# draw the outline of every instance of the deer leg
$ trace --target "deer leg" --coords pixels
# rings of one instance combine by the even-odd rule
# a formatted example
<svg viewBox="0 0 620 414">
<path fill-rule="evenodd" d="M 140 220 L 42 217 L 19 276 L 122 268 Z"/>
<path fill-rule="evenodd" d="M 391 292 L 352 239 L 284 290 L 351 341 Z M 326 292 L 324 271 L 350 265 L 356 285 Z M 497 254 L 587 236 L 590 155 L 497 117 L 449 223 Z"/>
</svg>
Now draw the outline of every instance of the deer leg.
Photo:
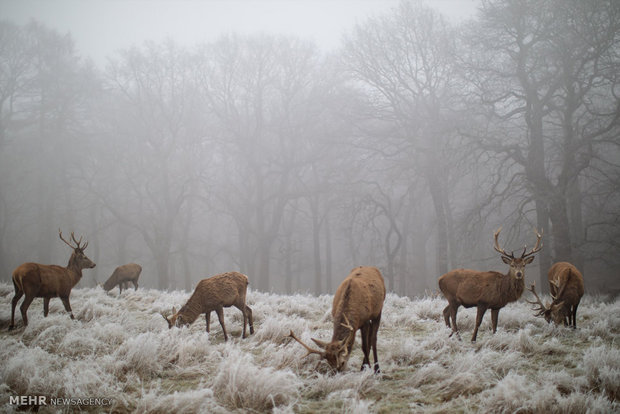
<svg viewBox="0 0 620 414">
<path fill-rule="evenodd" d="M 572 328 L 576 329 L 576 318 L 577 310 L 579 303 L 576 303 L 572 308 Z"/>
<path fill-rule="evenodd" d="M 450 313 L 452 324 L 452 332 L 450 335 L 450 337 L 454 334 L 456 333 L 458 337 L 458 329 L 456 321 L 458 305 L 456 304 L 450 303 Z"/>
<path fill-rule="evenodd" d="M 369 341 L 370 337 L 371 325 L 370 321 L 365 322 L 360 329 L 361 333 L 362 345 L 362 349 L 364 356 L 363 362 L 361 368 L 362 372 L 365 366 L 370 367 L 369 355 L 370 347 Z"/>
<path fill-rule="evenodd" d="M 451 306 L 449 305 L 444 308 L 443 313 L 444 319 L 447 326 L 447 327 L 451 328 L 450 319 L 450 314 Z"/>
<path fill-rule="evenodd" d="M 245 305 L 246 312 L 248 316 L 250 330 L 250 334 L 254 334 L 253 319 L 253 315 L 252 310 L 249 306 Z"/>
<path fill-rule="evenodd" d="M 20 300 L 24 293 L 16 288 L 15 290 L 16 290 L 15 294 L 12 300 L 11 321 L 9 326 L 9 330 L 10 330 L 14 328 L 14 319 L 15 309 L 18 302 Z"/>
<path fill-rule="evenodd" d="M 243 323 L 242 338 L 246 338 L 246 333 L 247 315 L 245 309 L 245 304 L 241 303 L 243 304 L 237 305 L 233 305 L 237 308 L 242 312 L 243 318 Z"/>
<path fill-rule="evenodd" d="M 61 299 L 65 308 L 66 311 L 69 312 L 71 319 L 75 319 L 73 314 L 72 311 L 68 297 L 61 297 Z"/>
<path fill-rule="evenodd" d="M 499 309 L 492 309 L 491 311 L 492 323 L 493 333 L 496 333 L 497 328 L 498 320 Z"/>
<path fill-rule="evenodd" d="M 133 282 L 132 280 L 132 282 L 134 286 L 136 292 L 138 288 L 138 282 L 134 280 Z"/>
<path fill-rule="evenodd" d="M 123 282 L 122 282 L 118 284 L 119 288 L 119 297 L 122 294 Z"/>
<path fill-rule="evenodd" d="M 488 308 L 484 305 L 478 305 L 477 310 L 476 324 L 475 327 L 472 337 L 471 342 L 476 342 L 477 335 L 479 327 L 482 321 L 484 315 L 487 309 Z"/>
<path fill-rule="evenodd" d="M 377 342 L 377 335 L 380 324 L 381 316 L 380 314 L 375 320 L 372 320 L 370 336 L 369 341 L 370 339 L 370 345 L 373 351 L 374 365 L 374 369 L 375 373 L 380 373 L 380 369 L 379 366 L 376 346 Z"/>
<path fill-rule="evenodd" d="M 221 307 L 219 307 L 215 309 L 221 326 L 223 331 L 225 341 L 227 341 L 227 335 L 224 320 L 223 308 Z"/>
<path fill-rule="evenodd" d="M 26 296 L 20 308 L 21 313 L 24 325 L 25 326 L 29 325 L 28 324 L 27 311 L 30 305 L 34 298 L 34 296 L 31 297 L 27 295 Z"/>
<path fill-rule="evenodd" d="M 45 297 L 44 300 L 44 317 L 47 317 L 49 312 L 49 305 L 50 299 L 49 297 Z"/>
<path fill-rule="evenodd" d="M 206 328 L 206 332 L 209 333 L 210 331 L 210 317 L 211 311 L 207 312 L 205 312 Z"/>
</svg>

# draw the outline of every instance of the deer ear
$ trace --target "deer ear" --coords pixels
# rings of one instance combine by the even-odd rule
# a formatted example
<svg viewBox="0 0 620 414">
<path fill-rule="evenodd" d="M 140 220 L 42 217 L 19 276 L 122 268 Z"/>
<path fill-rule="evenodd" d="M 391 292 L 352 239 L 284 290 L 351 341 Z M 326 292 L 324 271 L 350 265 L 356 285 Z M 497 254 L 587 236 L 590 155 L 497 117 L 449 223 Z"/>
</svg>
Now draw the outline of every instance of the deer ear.
<svg viewBox="0 0 620 414">
<path fill-rule="evenodd" d="M 172 309 L 172 313 L 173 315 L 177 313 L 176 309 L 174 306 Z"/>
<path fill-rule="evenodd" d="M 530 256 L 528 257 L 524 260 L 524 264 L 530 264 L 535 258 L 535 256 Z"/>
<path fill-rule="evenodd" d="M 320 348 L 325 349 L 327 345 L 327 343 L 314 338 L 311 338 L 313 342 L 320 347 Z"/>
<path fill-rule="evenodd" d="M 511 258 L 505 256 L 501 256 L 502 261 L 506 264 L 510 265 L 510 264 L 512 260 Z"/>
</svg>

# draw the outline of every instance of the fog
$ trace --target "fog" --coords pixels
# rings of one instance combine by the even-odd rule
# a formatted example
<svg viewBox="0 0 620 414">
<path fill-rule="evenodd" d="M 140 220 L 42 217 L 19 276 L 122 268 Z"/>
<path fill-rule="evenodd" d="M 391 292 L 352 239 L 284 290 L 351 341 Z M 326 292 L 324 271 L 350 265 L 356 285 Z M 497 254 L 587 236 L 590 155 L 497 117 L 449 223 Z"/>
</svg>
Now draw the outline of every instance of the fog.
<svg viewBox="0 0 620 414">
<path fill-rule="evenodd" d="M 114 2 L 88 3 L 92 9 L 53 8 L 45 2 L 4 2 L 0 23 L 0 280 L 9 281 L 14 268 L 25 261 L 66 265 L 71 252 L 58 237 L 58 229 L 89 241 L 86 253 L 98 266 L 84 271 L 81 287 L 103 282 L 118 265 L 133 262 L 142 264 L 141 287 L 191 290 L 199 279 L 234 269 L 248 275 L 252 288 L 261 291 L 331 293 L 354 265 L 379 266 L 390 290 L 411 297 L 437 291 L 437 277 L 453 268 L 507 271 L 493 245 L 493 232 L 501 226 L 500 245 L 517 255 L 537 240 L 533 229 L 543 230 L 543 248 L 526 271 L 526 282 L 546 288 L 546 271 L 554 261 L 571 261 L 583 272 L 587 292 L 620 293 L 618 270 L 620 263 L 620 3 L 613 1 L 541 1 L 487 0 L 479 2 L 359 2 L 232 2 L 240 11 L 222 2 L 174 2 Z M 111 11 L 127 4 L 122 21 Z"/>
</svg>

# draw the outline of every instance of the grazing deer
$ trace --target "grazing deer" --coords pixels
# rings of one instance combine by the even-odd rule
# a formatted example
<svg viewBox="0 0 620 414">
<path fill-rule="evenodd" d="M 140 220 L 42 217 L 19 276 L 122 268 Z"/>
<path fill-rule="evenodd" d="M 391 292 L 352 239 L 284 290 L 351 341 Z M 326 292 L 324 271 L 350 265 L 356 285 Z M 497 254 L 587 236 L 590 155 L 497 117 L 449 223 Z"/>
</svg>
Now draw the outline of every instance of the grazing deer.
<svg viewBox="0 0 620 414">
<path fill-rule="evenodd" d="M 236 272 L 227 272 L 200 281 L 188 301 L 177 313 L 174 307 L 171 316 L 167 317 L 162 313 L 168 324 L 169 328 L 192 324 L 200 314 L 205 314 L 206 322 L 206 331 L 210 332 L 210 313 L 215 310 L 223 331 L 225 342 L 228 339 L 224 321 L 223 307 L 236 306 L 243 313 L 243 328 L 242 337 L 246 339 L 246 325 L 249 321 L 250 334 L 254 334 L 252 310 L 246 303 L 246 297 L 247 287 L 249 283 L 246 275 Z"/>
<path fill-rule="evenodd" d="M 66 267 L 55 265 L 44 265 L 36 263 L 25 263 L 17 267 L 14 271 L 12 277 L 15 290 L 15 294 L 12 300 L 12 307 L 10 329 L 14 329 L 14 317 L 16 304 L 24 294 L 25 298 L 20 308 L 24 326 L 28 325 L 27 311 L 34 297 L 41 297 L 44 301 L 44 316 L 47 317 L 49 310 L 49 302 L 52 297 L 59 297 L 62 301 L 66 310 L 70 314 L 70 318 L 74 319 L 69 300 L 71 289 L 82 279 L 82 269 L 93 268 L 97 265 L 84 254 L 88 242 L 81 246 L 81 239 L 76 241 L 73 231 L 70 238 L 75 244 L 75 246 L 64 239 L 59 229 L 59 238 L 74 250 Z"/>
<path fill-rule="evenodd" d="M 322 350 L 312 349 L 300 340 L 291 330 L 289 336 L 301 344 L 307 351 L 306 356 L 315 353 L 326 359 L 329 365 L 338 372 L 343 370 L 350 356 L 355 340 L 355 335 L 358 329 L 361 331 L 362 345 L 364 356 L 362 367 L 370 366 L 369 353 L 372 347 L 374 360 L 374 371 L 378 373 L 379 369 L 376 346 L 377 338 L 386 291 L 383 278 L 379 270 L 374 267 L 359 267 L 352 270 L 338 288 L 335 294 L 332 307 L 333 331 L 331 342 L 327 343 L 313 338 L 312 339 Z"/>
<path fill-rule="evenodd" d="M 475 342 L 480 324 L 487 309 L 491 309 L 493 333 L 496 333 L 499 310 L 509 303 L 518 300 L 524 291 L 524 274 L 525 266 L 534 260 L 534 256 L 542 247 L 542 235 L 535 230 L 537 238 L 536 245 L 530 252 L 526 253 L 527 247 L 525 247 L 521 257 L 515 258 L 513 252 L 509 254 L 499 246 L 498 237 L 501 227 L 494 234 L 494 249 L 500 253 L 502 261 L 509 265 L 508 274 L 492 271 L 487 272 L 465 269 L 458 269 L 450 271 L 439 278 L 439 288 L 448 301 L 448 305 L 443 312 L 445 322 L 447 326 L 452 328 L 451 336 L 459 331 L 456 322 L 457 308 L 462 305 L 466 308 L 477 306 L 477 314 L 475 327 L 471 341 Z M 450 325 L 450 317 L 452 321 Z"/>
<path fill-rule="evenodd" d="M 550 293 L 553 300 L 551 303 L 544 304 L 535 292 L 535 283 L 528 290 L 532 292 L 537 301 L 526 301 L 539 307 L 533 309 L 537 312 L 534 316 L 543 316 L 547 322 L 552 321 L 557 324 L 563 323 L 566 326 L 571 326 L 576 329 L 576 319 L 577 309 L 584 292 L 584 283 L 582 275 L 575 266 L 567 262 L 559 262 L 552 265 L 548 272 L 548 277 L 550 288 Z"/>
<path fill-rule="evenodd" d="M 121 265 L 116 268 L 113 273 L 106 281 L 103 285 L 103 289 L 107 292 L 117 286 L 119 287 L 119 294 L 122 293 L 122 288 L 128 289 L 131 282 L 134 286 L 136 291 L 138 287 L 138 281 L 142 268 L 139 264 L 131 263 L 129 264 Z"/>
</svg>

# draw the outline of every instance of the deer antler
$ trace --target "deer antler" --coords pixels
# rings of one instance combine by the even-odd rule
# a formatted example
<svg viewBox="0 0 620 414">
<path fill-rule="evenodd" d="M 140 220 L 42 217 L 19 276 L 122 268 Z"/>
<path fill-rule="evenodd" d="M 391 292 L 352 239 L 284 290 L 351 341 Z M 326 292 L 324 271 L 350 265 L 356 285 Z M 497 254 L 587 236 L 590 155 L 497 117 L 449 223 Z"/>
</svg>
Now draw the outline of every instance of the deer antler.
<svg viewBox="0 0 620 414">
<path fill-rule="evenodd" d="M 62 233 L 60 227 L 59 230 L 59 235 L 60 239 L 64 242 L 70 247 L 73 249 L 77 248 L 74 246 L 69 242 L 63 238 Z M 73 232 L 72 235 L 73 237 Z"/>
<path fill-rule="evenodd" d="M 525 245 L 524 250 L 524 251 L 521 257 L 522 258 L 524 258 L 532 255 L 536 253 L 542 249 L 543 245 L 541 241 L 542 241 L 542 236 L 543 230 L 539 233 L 537 229 L 535 228 L 534 227 L 534 231 L 537 237 L 537 239 L 536 243 L 534 247 L 529 253 L 525 253 L 527 248 Z"/>
<path fill-rule="evenodd" d="M 71 243 L 63 238 L 62 233 L 60 228 L 59 231 L 59 235 L 60 239 L 73 249 L 85 250 L 88 245 L 88 241 L 82 246 L 80 246 L 80 245 L 82 241 L 82 235 L 79 240 L 76 240 L 74 233 L 75 232 L 71 232 L 71 239 L 75 244 L 75 246 Z"/>
<path fill-rule="evenodd" d="M 560 288 L 560 284 L 558 280 L 552 280 L 554 279 L 548 281 L 555 286 L 559 293 Z M 554 301 L 558 298 L 551 293 L 550 294 L 550 295 Z"/>
<path fill-rule="evenodd" d="M 504 249 L 499 246 L 498 237 L 499 234 L 503 227 L 499 227 L 494 233 L 494 249 L 502 255 L 509 258 L 514 259 L 514 257 L 513 253 L 508 254 Z"/>
<path fill-rule="evenodd" d="M 343 313 L 344 320 L 345 318 L 345 323 L 341 323 L 341 327 L 342 326 L 350 330 L 351 331 L 355 331 L 355 330 L 351 325 L 346 315 L 344 314 Z"/>
<path fill-rule="evenodd" d="M 291 330 L 289 335 L 288 336 L 292 338 L 298 342 L 307 350 L 307 354 L 304 357 L 304 358 L 314 353 L 318 354 L 322 357 L 325 357 L 325 352 L 321 351 L 311 348 L 303 342 L 296 336 L 292 330 Z"/>
<path fill-rule="evenodd" d="M 545 312 L 549 310 L 543 303 L 535 291 L 535 283 L 532 283 L 531 287 L 526 289 L 533 293 L 536 299 L 536 301 L 530 301 L 526 299 L 526 302 L 538 306 L 538 308 L 533 308 L 533 310 L 537 312 L 534 316 L 541 316 L 545 314 Z"/>
</svg>

